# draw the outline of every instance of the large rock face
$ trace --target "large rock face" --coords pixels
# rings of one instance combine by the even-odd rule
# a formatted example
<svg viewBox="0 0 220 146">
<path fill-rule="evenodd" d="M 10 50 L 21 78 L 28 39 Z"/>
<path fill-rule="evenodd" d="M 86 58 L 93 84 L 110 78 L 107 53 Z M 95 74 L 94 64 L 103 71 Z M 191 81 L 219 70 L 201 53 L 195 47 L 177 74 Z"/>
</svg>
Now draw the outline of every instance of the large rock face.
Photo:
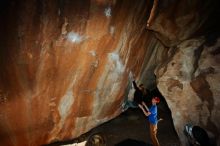
<svg viewBox="0 0 220 146">
<path fill-rule="evenodd" d="M 148 88 L 155 86 L 155 77 L 152 71 L 157 67 L 156 73 L 158 87 L 166 99 L 172 111 L 175 127 L 184 144 L 183 125 L 189 122 L 200 125 L 209 130 L 211 135 L 219 135 L 219 57 L 219 40 L 213 43 L 206 41 L 216 39 L 210 35 L 219 25 L 212 20 L 218 20 L 218 0 L 202 1 L 196 0 L 188 1 L 182 0 L 178 1 L 168 0 L 159 1 L 155 0 L 153 10 L 151 1 L 146 0 L 41 0 L 28 0 L 24 1 L 14 0 L 1 0 L 0 5 L 0 54 L 0 145 L 40 145 L 52 142 L 74 138 L 121 113 L 121 106 L 128 90 L 129 74 L 135 74 L 136 78 L 141 80 Z M 151 32 L 146 30 L 146 22 L 150 23 L 148 27 L 167 48 L 164 48 Z M 200 38 L 197 36 L 205 36 Z"/>
<path fill-rule="evenodd" d="M 220 121 L 220 75 L 220 55 L 219 53 L 220 39 L 217 39 L 220 33 L 219 28 L 220 23 L 219 20 L 220 12 L 218 8 L 220 2 L 216 0 L 206 1 L 200 1 L 196 0 L 188 1 L 183 0 L 179 1 L 166 0 L 162 1 L 154 0 L 154 5 L 147 23 L 148 29 L 152 30 L 160 41 L 169 48 L 169 52 L 167 54 L 167 59 L 163 61 L 163 63 L 158 66 L 155 72 L 157 76 L 157 84 L 159 89 L 167 101 L 170 108 L 171 109 L 175 127 L 183 145 L 187 145 L 183 131 L 184 125 L 190 123 L 201 126 L 209 132 L 210 136 L 216 138 L 218 141 L 218 145 L 220 145 L 219 134 L 220 136 L 220 129 L 219 125 Z"/>
<path fill-rule="evenodd" d="M 1 3 L 0 16 L 1 20 L 0 29 L 0 70 L 0 145 L 14 146 L 39 145 L 74 138 L 102 123 L 113 118 L 121 113 L 121 105 L 125 97 L 124 93 L 127 87 L 129 73 L 133 73 L 137 77 L 141 77 L 148 67 L 152 73 L 156 65 L 149 65 L 148 62 L 156 62 L 151 55 L 157 55 L 158 48 L 162 52 L 161 46 L 151 33 L 147 32 L 145 26 L 150 5 L 144 0 L 133 1 L 133 0 L 104 1 L 100 0 L 59 0 L 47 1 L 43 0 L 9 1 L 3 0 Z M 162 53 L 160 53 L 156 60 L 160 60 Z"/>
<path fill-rule="evenodd" d="M 158 83 L 158 87 L 161 92 L 165 97 L 170 108 L 172 112 L 172 115 L 177 132 L 184 145 L 185 142 L 185 137 L 183 131 L 184 125 L 188 123 L 201 126 L 208 131 L 211 137 L 214 137 L 219 140 L 220 128 L 220 86 L 220 48 L 220 38 L 211 46 L 207 45 L 207 42 L 202 38 L 199 39 L 195 39 L 189 40 L 183 42 L 177 46 L 178 48 L 175 53 L 165 65 L 157 70 Z M 220 144 L 220 141 L 217 142 Z"/>
</svg>

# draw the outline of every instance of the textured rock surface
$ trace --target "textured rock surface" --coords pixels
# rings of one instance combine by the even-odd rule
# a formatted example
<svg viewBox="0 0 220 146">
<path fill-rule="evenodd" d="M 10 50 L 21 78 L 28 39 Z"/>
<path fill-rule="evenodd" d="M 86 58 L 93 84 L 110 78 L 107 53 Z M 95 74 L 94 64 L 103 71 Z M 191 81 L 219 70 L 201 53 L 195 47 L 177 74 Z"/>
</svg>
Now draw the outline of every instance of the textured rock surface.
<svg viewBox="0 0 220 146">
<path fill-rule="evenodd" d="M 220 133 L 220 129 L 219 125 L 220 121 L 220 104 L 220 62 L 219 47 L 220 43 L 218 38 L 219 34 L 219 27 L 220 23 L 219 20 L 220 12 L 218 8 L 219 4 L 219 0 L 201 1 L 196 0 L 188 1 L 183 0 L 179 1 L 166 0 L 162 1 L 154 0 L 154 5 L 147 23 L 147 28 L 153 31 L 158 39 L 165 45 L 169 47 L 169 51 L 167 55 L 167 59 L 162 62 L 164 63 L 158 66 L 155 72 L 157 79 L 157 84 L 159 89 L 167 101 L 170 108 L 171 109 L 175 127 L 183 145 L 187 145 L 183 131 L 183 127 L 186 123 L 190 123 L 201 126 L 207 130 L 208 130 L 211 137 L 215 137 L 218 141 L 218 145 L 220 145 L 219 137 Z"/>
<path fill-rule="evenodd" d="M 219 42 L 206 42 L 215 38 L 208 38 L 209 34 L 218 27 L 219 23 L 212 23 L 220 17 L 215 8 L 219 6 L 218 0 L 202 1 L 197 0 L 187 1 L 176 1 L 170 0 L 154 1 L 155 5 L 152 10 L 150 1 L 142 0 L 50 0 L 28 0 L 24 1 L 14 0 L 1 0 L 0 5 L 0 54 L 0 145 L 38 145 L 74 138 L 102 123 L 117 116 L 121 113 L 121 105 L 127 93 L 129 74 L 133 74 L 149 88 L 155 86 L 155 78 L 153 71 L 157 66 L 158 87 L 167 100 L 172 112 L 176 129 L 183 143 L 185 142 L 182 130 L 184 124 L 190 122 L 201 125 L 215 135 L 219 135 L 219 66 Z M 146 22 L 150 22 L 148 29 L 152 30 L 163 44 L 173 48 L 165 48 L 155 39 L 154 35 L 145 29 Z M 147 21 L 150 11 L 152 17 Z M 205 36 L 198 39 L 198 36 Z"/>
<path fill-rule="evenodd" d="M 179 1 L 171 0 L 154 0 L 154 6 L 151 12 L 151 14 L 148 20 L 148 29 L 153 30 L 155 33 L 158 39 L 162 41 L 164 45 L 169 46 L 174 46 L 178 44 L 182 41 L 188 39 L 193 37 L 191 36 L 203 35 L 219 27 L 219 23 L 212 23 L 219 19 L 219 15 L 220 13 L 218 9 L 219 5 L 220 4 L 218 0 L 189 0 L 191 1 L 185 0 L 177 0 Z"/>
<path fill-rule="evenodd" d="M 1 70 L 0 75 L 0 145 L 17 145 L 21 146 L 28 145 L 39 145 L 62 140 L 74 138 L 86 132 L 92 128 L 108 120 L 113 118 L 121 113 L 121 105 L 124 99 L 124 94 L 127 87 L 129 73 L 135 74 L 137 78 L 143 78 L 143 74 L 149 67 L 152 74 L 155 67 L 154 63 L 150 66 L 149 62 L 156 62 L 162 58 L 163 54 L 162 47 L 154 37 L 145 28 L 148 12 L 150 5 L 144 0 L 133 1 L 133 0 L 104 1 L 100 0 L 41 0 L 11 1 L 3 0 L 1 3 L 0 16 L 1 20 L 0 29 L 0 66 Z M 159 57 L 156 53 L 160 49 Z"/>
<path fill-rule="evenodd" d="M 220 145 L 219 137 L 220 133 L 220 87 L 220 39 L 214 41 L 210 44 L 203 38 L 198 38 L 185 41 L 178 45 L 175 53 L 170 53 L 170 60 L 165 63 L 163 67 L 159 68 L 157 71 L 158 83 L 158 87 L 161 92 L 165 97 L 170 108 L 172 112 L 172 115 L 177 132 L 182 142 L 185 143 L 185 137 L 183 133 L 183 126 L 187 123 L 191 123 L 195 125 L 199 125 L 208 131 L 211 137 L 215 137 L 218 141 L 218 145 Z"/>
</svg>

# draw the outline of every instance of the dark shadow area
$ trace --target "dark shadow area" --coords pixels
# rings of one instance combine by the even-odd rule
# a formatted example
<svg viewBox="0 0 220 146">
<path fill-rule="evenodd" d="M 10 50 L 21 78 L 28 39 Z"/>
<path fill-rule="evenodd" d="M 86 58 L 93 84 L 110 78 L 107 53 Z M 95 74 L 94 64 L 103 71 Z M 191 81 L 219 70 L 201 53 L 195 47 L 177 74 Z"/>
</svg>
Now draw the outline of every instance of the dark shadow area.
<svg viewBox="0 0 220 146">
<path fill-rule="evenodd" d="M 49 144 L 43 145 L 41 146 L 55 146 L 66 145 L 70 144 L 77 143 L 77 140 L 69 140 L 65 141 L 60 141 Z"/>
<path fill-rule="evenodd" d="M 150 99 L 155 96 L 159 97 L 161 101 L 161 103 L 159 105 L 160 108 L 160 105 L 163 105 L 163 109 L 170 114 L 171 117 L 171 112 L 165 98 L 163 96 L 160 92 L 158 88 L 157 87 L 155 88 L 152 90 L 151 89 L 150 95 Z"/>
<path fill-rule="evenodd" d="M 167 130 L 171 131 L 167 133 L 167 136 L 168 138 L 172 136 L 174 138 L 178 139 L 179 142 L 178 134 L 177 136 L 177 134 L 173 123 L 172 114 L 170 109 L 166 101 L 166 100 L 160 92 L 158 88 L 157 87 L 155 88 L 151 91 L 151 95 L 152 97 L 155 96 L 159 97 L 161 100 L 160 104 L 158 106 L 158 119 L 161 118 L 164 120 L 160 122 L 159 121 L 160 131 L 161 131 L 165 133 L 166 133 L 166 129 Z M 160 137 L 166 138 L 166 136 L 164 135 Z M 175 144 L 175 141 L 174 144 L 176 146 L 180 144 Z M 172 135 L 169 136 L 169 134 L 171 134 L 172 132 Z M 174 142 L 169 142 L 172 143 Z M 161 127 L 163 128 L 160 128 Z"/>
<path fill-rule="evenodd" d="M 124 141 L 120 142 L 114 146 L 153 146 L 150 144 L 148 144 L 142 141 L 135 140 L 131 139 L 125 139 L 127 140 L 122 140 Z"/>
<path fill-rule="evenodd" d="M 89 140 L 90 139 L 94 139 L 94 135 L 101 135 L 105 142 L 106 146 L 151 146 L 151 141 L 149 133 L 149 127 L 147 118 L 139 108 L 129 108 L 124 112 L 123 112 L 117 117 L 107 122 L 100 125 L 86 133 L 75 139 L 63 142 L 55 142 L 46 146 L 58 146 L 67 144 L 78 143 Z M 174 127 L 173 122 L 171 115 L 171 112 L 166 102 L 166 101 L 157 88 L 153 89 L 148 97 L 149 98 L 156 96 L 162 100 L 158 106 L 158 117 L 164 119 L 158 123 L 158 139 L 161 146 L 179 146 L 180 144 L 179 139 L 176 132 Z"/>
<path fill-rule="evenodd" d="M 210 11 L 208 15 L 210 16 L 206 18 L 204 17 L 205 22 L 203 23 L 195 33 L 195 34 L 190 37 L 192 38 L 200 36 L 205 36 L 205 41 L 206 39 L 205 45 L 209 46 L 213 45 L 216 41 L 216 40 L 220 35 L 220 26 L 219 28 L 220 22 L 220 18 L 219 20 L 220 13 L 219 4 L 220 6 L 220 1 L 218 0 L 212 0 L 208 2 L 207 5 L 205 5 L 202 3 L 201 2 L 201 7 L 199 7 L 198 12 L 202 13 L 201 14 L 205 12 L 208 7 Z"/>
</svg>

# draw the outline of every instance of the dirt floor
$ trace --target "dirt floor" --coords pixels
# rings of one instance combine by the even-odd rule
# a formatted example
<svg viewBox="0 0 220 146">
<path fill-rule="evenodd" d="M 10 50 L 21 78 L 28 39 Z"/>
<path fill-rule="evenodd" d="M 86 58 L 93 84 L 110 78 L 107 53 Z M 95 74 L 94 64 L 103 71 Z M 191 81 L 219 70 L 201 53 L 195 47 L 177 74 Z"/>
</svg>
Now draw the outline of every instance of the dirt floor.
<svg viewBox="0 0 220 146">
<path fill-rule="evenodd" d="M 149 132 L 149 127 L 147 119 L 140 109 L 130 109 L 123 113 L 117 118 L 96 128 L 93 133 L 100 133 L 105 137 L 107 146 L 112 146 L 116 145 L 121 146 L 127 146 L 132 145 L 130 146 L 150 145 L 151 143 Z M 158 123 L 158 139 L 161 145 L 162 146 L 179 146 L 179 140 L 173 126 L 169 111 L 163 110 L 161 108 L 159 104 L 159 117 L 163 119 L 163 120 Z"/>
<path fill-rule="evenodd" d="M 64 145 L 79 146 L 75 142 L 80 143 L 80 141 L 91 139 L 88 141 L 97 141 L 94 139 L 98 139 L 98 141 L 104 141 L 105 145 L 108 146 L 151 146 L 151 142 L 149 134 L 149 128 L 146 116 L 145 116 L 139 108 L 129 108 L 129 109 L 116 118 L 112 120 L 97 127 L 76 140 L 65 142 L 51 144 L 51 145 L 56 146 Z M 169 109 L 167 107 L 165 101 L 163 104 L 163 102 L 158 105 L 158 110 L 159 118 L 160 118 L 164 119 L 158 123 L 158 139 L 160 143 L 161 146 L 179 146 L 179 140 L 175 131 L 173 127 L 172 120 L 171 118 Z M 103 145 L 98 145 L 88 144 L 88 142 L 86 146 L 101 146 Z"/>
</svg>

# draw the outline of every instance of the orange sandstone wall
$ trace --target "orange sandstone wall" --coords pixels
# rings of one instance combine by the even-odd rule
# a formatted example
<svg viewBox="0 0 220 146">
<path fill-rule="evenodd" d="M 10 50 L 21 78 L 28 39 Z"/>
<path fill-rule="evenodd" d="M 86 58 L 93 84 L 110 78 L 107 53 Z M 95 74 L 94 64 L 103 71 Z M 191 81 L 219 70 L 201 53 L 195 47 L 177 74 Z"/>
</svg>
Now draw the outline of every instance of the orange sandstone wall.
<svg viewBox="0 0 220 146">
<path fill-rule="evenodd" d="M 151 55 L 158 43 L 151 33 L 146 30 L 145 26 L 150 9 L 151 4 L 144 0 L 108 0 L 104 1 L 98 0 L 42 0 L 10 1 L 2 0 L 1 5 L 0 16 L 1 20 L 0 29 L 0 66 L 1 70 L 0 75 L 0 145 L 10 146 L 39 145 L 74 138 L 86 132 L 96 126 L 115 117 L 121 113 L 121 106 L 125 97 L 124 93 L 127 87 L 129 72 L 139 78 L 146 67 Z M 161 45 L 155 49 L 158 50 Z"/>
</svg>

